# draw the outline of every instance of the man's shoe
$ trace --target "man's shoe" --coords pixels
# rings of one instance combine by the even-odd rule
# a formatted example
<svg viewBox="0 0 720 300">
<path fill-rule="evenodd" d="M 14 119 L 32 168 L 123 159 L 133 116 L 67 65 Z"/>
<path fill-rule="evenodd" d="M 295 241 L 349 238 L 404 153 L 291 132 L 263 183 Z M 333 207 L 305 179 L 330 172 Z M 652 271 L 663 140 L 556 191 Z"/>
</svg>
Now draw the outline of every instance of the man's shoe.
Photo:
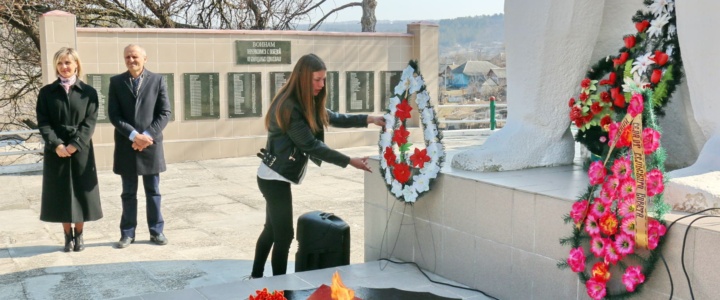
<svg viewBox="0 0 720 300">
<path fill-rule="evenodd" d="M 165 237 L 163 233 L 160 233 L 156 235 L 151 235 L 150 239 L 151 241 L 152 242 L 158 245 L 166 245 L 168 242 L 167 238 Z"/>
<path fill-rule="evenodd" d="M 128 247 L 131 243 L 134 243 L 135 239 L 130 237 L 124 236 L 117 242 L 116 247 L 120 249 Z"/>
</svg>

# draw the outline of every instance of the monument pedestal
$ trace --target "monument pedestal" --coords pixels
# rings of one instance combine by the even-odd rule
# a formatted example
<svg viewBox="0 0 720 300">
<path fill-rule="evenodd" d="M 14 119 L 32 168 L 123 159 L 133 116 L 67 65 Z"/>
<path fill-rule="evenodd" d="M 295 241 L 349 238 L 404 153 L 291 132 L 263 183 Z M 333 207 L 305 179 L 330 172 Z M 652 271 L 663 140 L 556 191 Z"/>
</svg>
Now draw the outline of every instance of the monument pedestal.
<svg viewBox="0 0 720 300">
<path fill-rule="evenodd" d="M 382 257 L 392 257 L 417 263 L 422 267 L 444 277 L 483 291 L 502 299 L 586 299 L 586 291 L 575 273 L 557 268 L 557 261 L 567 258 L 570 248 L 559 243 L 559 238 L 571 235 L 573 226 L 563 222 L 578 194 L 588 186 L 587 173 L 578 165 L 570 165 L 500 172 L 471 172 L 453 168 L 446 164 L 430 192 L 412 205 L 401 204 L 388 192 L 382 177 L 374 173 L 365 173 L 365 261 L 372 261 Z M 717 247 L 720 243 L 720 226 L 714 218 L 701 220 L 687 227 L 699 215 L 680 220 L 668 231 L 662 253 L 667 261 L 674 283 L 674 298 L 691 299 L 689 290 L 683 278 L 683 264 L 690 278 L 696 299 L 715 299 L 720 293 L 720 258 L 717 254 Z M 700 181 L 692 177 L 670 181 L 664 200 L 670 203 L 683 203 L 685 198 L 670 193 L 674 185 L 681 184 L 704 191 L 688 193 L 706 201 L 708 206 L 716 205 L 720 190 L 711 185 L 720 181 L 720 172 L 705 173 Z M 668 298 L 670 293 L 670 281 L 664 267 L 659 263 L 647 281 L 639 298 L 646 299 Z M 674 211 L 665 215 L 665 221 L 669 223 L 688 214 Z M 446 158 L 449 162 L 458 150 L 449 150 Z M 372 160 L 372 168 L 379 168 L 378 160 Z"/>
<path fill-rule="evenodd" d="M 720 185 L 717 184 L 720 182 L 720 171 L 716 171 L 700 175 L 690 176 L 671 179 L 667 184 L 664 196 L 665 201 L 672 206 L 674 211 L 695 212 L 708 208 L 720 208 Z M 720 215 L 720 210 L 707 212 L 707 214 Z"/>
</svg>

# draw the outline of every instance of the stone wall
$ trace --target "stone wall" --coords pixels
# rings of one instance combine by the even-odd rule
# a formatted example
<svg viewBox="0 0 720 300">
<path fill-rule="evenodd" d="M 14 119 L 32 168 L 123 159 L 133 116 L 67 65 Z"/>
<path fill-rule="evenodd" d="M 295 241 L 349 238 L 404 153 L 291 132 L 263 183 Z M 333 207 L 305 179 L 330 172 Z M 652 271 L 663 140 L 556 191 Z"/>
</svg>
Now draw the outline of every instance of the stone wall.
<svg viewBox="0 0 720 300">
<path fill-rule="evenodd" d="M 145 48 L 148 54 L 147 69 L 156 73 L 168 73 L 174 76 L 174 118 L 164 130 L 166 158 L 168 163 L 190 160 L 207 159 L 254 155 L 265 143 L 264 117 L 270 102 L 270 72 L 290 72 L 299 57 L 314 52 L 324 60 L 329 71 L 338 71 L 339 112 L 346 112 L 346 71 L 372 71 L 374 75 L 374 110 L 368 114 L 380 114 L 385 112 L 381 105 L 381 71 L 403 71 L 410 59 L 418 59 L 422 68 L 430 71 L 423 73 L 433 100 L 437 99 L 438 39 L 438 25 L 431 23 L 413 23 L 408 25 L 407 33 L 340 33 L 322 32 L 178 29 L 117 28 L 75 28 L 75 16 L 64 12 L 54 11 L 41 16 L 41 40 L 43 75 L 44 82 L 52 82 L 55 78 L 52 56 L 62 46 L 76 47 L 80 54 L 85 74 L 118 74 L 126 71 L 123 58 L 123 48 L 129 44 L 137 44 Z M 184 90 L 183 73 L 219 73 L 219 119 L 184 120 Z M 260 72 L 262 117 L 228 118 L 228 72 Z M 235 63 L 235 41 L 289 41 L 291 45 L 291 64 L 240 65 Z M 330 146 L 339 148 L 372 145 L 377 144 L 378 130 L 372 127 L 367 129 L 330 129 L 326 135 L 326 141 Z M 93 137 L 98 168 L 104 169 L 112 166 L 113 136 L 114 129 L 110 123 L 98 123 Z"/>
</svg>

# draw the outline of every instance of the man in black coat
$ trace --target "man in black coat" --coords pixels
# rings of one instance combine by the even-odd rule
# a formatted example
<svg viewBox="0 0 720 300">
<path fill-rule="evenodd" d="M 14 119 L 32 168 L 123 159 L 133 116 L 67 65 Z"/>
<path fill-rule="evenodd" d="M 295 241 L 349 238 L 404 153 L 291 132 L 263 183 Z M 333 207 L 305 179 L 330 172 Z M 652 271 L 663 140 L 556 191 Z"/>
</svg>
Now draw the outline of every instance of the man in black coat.
<svg viewBox="0 0 720 300">
<path fill-rule="evenodd" d="M 159 245 L 164 245 L 168 242 L 163 233 L 164 222 L 161 212 L 161 197 L 159 189 L 159 173 L 166 170 L 163 148 L 163 136 L 162 131 L 168 123 L 171 113 L 167 90 L 167 84 L 162 76 L 143 69 L 147 58 L 146 51 L 139 46 L 130 44 L 124 50 L 124 61 L 129 71 L 112 77 L 110 81 L 108 110 L 110 119 L 115 128 L 114 135 L 115 144 L 113 169 L 114 173 L 121 175 L 123 188 L 121 196 L 123 210 L 120 224 L 121 238 L 117 244 L 117 248 L 125 248 L 134 242 L 137 223 L 137 198 L 138 176 L 142 176 L 146 196 L 147 218 L 151 241 Z"/>
</svg>

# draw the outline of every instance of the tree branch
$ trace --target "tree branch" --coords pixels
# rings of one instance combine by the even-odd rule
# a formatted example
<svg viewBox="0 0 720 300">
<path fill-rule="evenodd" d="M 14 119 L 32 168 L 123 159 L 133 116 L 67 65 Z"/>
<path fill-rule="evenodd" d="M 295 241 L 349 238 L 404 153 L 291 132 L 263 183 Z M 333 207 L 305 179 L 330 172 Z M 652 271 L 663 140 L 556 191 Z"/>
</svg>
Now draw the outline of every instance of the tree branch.
<svg viewBox="0 0 720 300">
<path fill-rule="evenodd" d="M 317 22 L 308 29 L 308 31 L 311 31 L 315 29 L 321 25 L 323 21 L 327 18 L 332 14 L 343 9 L 355 6 L 362 6 L 362 2 L 353 2 L 341 6 L 334 9 L 329 12 L 325 15 Z"/>
<path fill-rule="evenodd" d="M 169 16 L 166 10 L 160 8 L 154 1 L 148 0 L 141 0 L 145 5 L 158 19 L 160 23 L 162 28 L 175 28 L 175 23 Z"/>
</svg>

